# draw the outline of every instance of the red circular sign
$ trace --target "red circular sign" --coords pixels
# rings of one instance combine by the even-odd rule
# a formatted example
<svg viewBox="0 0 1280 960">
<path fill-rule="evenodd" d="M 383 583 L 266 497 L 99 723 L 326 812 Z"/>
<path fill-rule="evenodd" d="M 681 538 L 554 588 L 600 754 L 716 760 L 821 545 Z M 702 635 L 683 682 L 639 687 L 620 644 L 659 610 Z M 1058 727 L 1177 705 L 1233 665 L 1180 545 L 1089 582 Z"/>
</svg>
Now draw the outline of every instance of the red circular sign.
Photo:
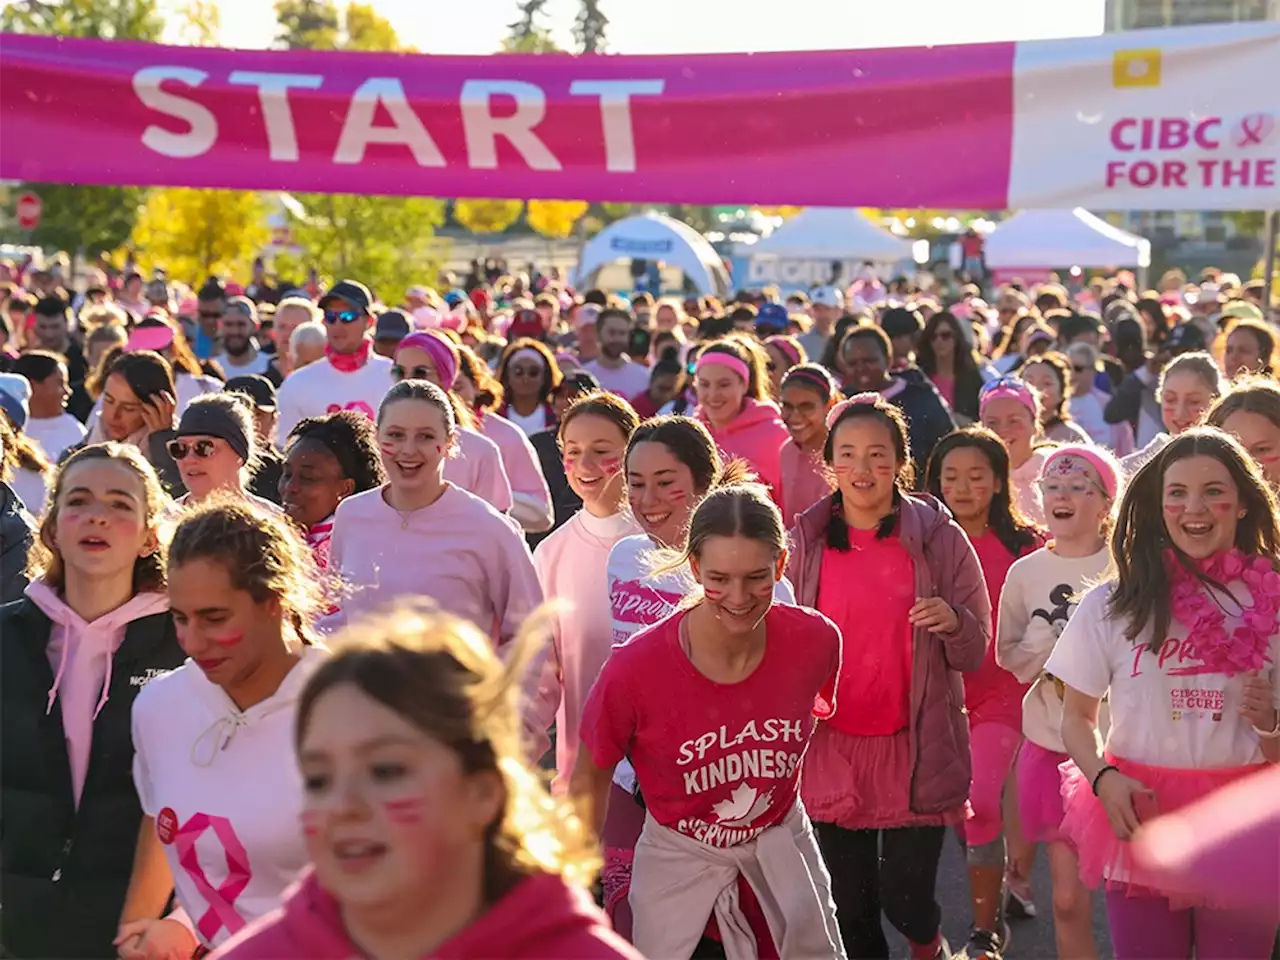
<svg viewBox="0 0 1280 960">
<path fill-rule="evenodd" d="M 178 829 L 178 819 L 176 813 L 170 808 L 166 807 L 160 811 L 156 818 L 156 827 L 157 835 L 162 844 L 168 845 L 173 843 Z"/>
<path fill-rule="evenodd" d="M 19 227 L 24 230 L 32 230 L 38 225 L 42 217 L 43 207 L 40 197 L 32 192 L 24 192 L 17 198 L 16 213 Z"/>
</svg>

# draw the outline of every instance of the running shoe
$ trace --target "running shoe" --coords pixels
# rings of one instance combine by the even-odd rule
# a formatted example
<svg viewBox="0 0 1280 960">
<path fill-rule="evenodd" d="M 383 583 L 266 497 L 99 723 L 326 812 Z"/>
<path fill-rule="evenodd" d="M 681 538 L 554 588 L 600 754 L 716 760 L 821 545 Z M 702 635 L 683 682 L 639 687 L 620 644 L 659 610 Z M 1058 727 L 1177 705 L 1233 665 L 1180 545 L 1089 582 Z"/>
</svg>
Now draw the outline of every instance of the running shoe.
<svg viewBox="0 0 1280 960">
<path fill-rule="evenodd" d="M 1008 932 L 1006 926 L 1004 936 L 992 931 L 976 929 L 972 930 L 966 947 L 956 956 L 958 960 L 1003 960 L 1004 954 L 1008 944 Z"/>
</svg>

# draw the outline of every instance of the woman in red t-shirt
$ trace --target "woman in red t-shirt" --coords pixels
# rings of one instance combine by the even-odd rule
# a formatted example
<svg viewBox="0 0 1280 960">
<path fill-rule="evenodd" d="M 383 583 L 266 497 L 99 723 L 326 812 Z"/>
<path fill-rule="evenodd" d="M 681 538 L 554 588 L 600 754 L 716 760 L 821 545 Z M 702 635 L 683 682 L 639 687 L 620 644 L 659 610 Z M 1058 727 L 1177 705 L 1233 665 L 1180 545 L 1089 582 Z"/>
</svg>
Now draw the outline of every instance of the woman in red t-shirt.
<svg viewBox="0 0 1280 960">
<path fill-rule="evenodd" d="M 905 419 L 894 403 L 873 392 L 838 403 L 829 416 L 824 458 L 836 477 L 837 491 L 800 514 L 793 532 L 794 550 L 788 569 L 799 602 L 830 616 L 846 638 L 838 694 L 841 712 L 818 728 L 804 766 L 803 795 L 831 874 L 841 932 L 851 957 L 889 957 L 880 912 L 908 939 L 913 958 L 947 956 L 940 932 L 941 912 L 933 893 L 946 826 L 964 819 L 970 779 L 969 744 L 960 673 L 979 669 L 991 634 L 990 604 L 977 556 L 961 528 L 931 496 L 910 496 L 912 467 Z"/>
<path fill-rule="evenodd" d="M 626 756 L 632 762 L 648 812 L 636 849 L 629 894 L 635 946 L 647 957 L 689 957 L 698 947 L 711 917 L 728 955 L 844 957 L 827 875 L 798 793 L 800 767 L 817 718 L 834 714 L 833 690 L 840 659 L 840 635 L 828 619 L 812 611 L 773 602 L 773 590 L 787 563 L 786 537 L 778 510 L 758 484 L 741 484 L 713 490 L 693 512 L 685 554 L 672 556 L 672 570 L 688 561 L 698 599 L 615 648 L 590 695 L 581 720 L 582 741 L 573 778 L 573 791 L 585 800 L 596 829 L 603 824 L 613 768 Z M 738 897 L 740 877 L 744 877 L 764 922 Z"/>
<path fill-rule="evenodd" d="M 1001 952 L 1009 937 L 1000 919 L 1001 894 L 1006 882 L 1011 912 L 1024 917 L 1036 916 L 1029 876 L 1035 849 L 1023 836 L 1017 816 L 1016 789 L 1006 790 L 1022 738 L 1022 701 L 1029 687 L 995 662 L 995 643 L 989 644 L 981 667 L 963 679 L 971 742 L 972 779 L 969 793 L 973 817 L 963 825 L 974 917 L 970 943 L 972 954 Z M 947 435 L 935 448 L 927 465 L 925 490 L 943 501 L 973 543 L 983 572 L 992 612 L 999 610 L 1001 591 L 1013 561 L 1043 546 L 1044 536 L 1022 516 L 1011 495 L 1009 454 L 1000 438 L 984 427 L 974 426 Z M 1009 798 L 1008 810 L 1004 810 L 1004 796 Z"/>
</svg>

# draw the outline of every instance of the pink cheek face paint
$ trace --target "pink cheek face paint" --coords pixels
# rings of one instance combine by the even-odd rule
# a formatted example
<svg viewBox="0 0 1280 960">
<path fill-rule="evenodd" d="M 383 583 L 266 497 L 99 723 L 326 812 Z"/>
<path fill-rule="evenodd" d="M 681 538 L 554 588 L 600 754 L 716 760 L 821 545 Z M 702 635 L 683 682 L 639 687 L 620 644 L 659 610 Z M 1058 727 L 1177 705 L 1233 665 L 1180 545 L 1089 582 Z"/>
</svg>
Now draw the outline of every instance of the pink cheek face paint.
<svg viewBox="0 0 1280 960">
<path fill-rule="evenodd" d="M 715 602 L 719 602 L 725 595 L 723 590 L 714 588 L 708 588 L 704 587 L 704 594 L 708 600 Z"/>
<path fill-rule="evenodd" d="M 385 456 L 390 457 L 394 457 L 397 452 L 397 446 L 391 442 L 381 441 L 379 445 L 380 452 Z"/>
<path fill-rule="evenodd" d="M 241 632 L 223 637 L 211 637 L 213 642 L 224 648 L 236 646 L 244 640 L 245 634 Z"/>
<path fill-rule="evenodd" d="M 1214 500 L 1209 502 L 1208 506 L 1214 513 L 1223 516 L 1229 515 L 1236 509 L 1235 505 L 1227 501 Z"/>
<path fill-rule="evenodd" d="M 618 472 L 621 467 L 621 458 L 607 458 L 602 461 L 602 468 L 608 473 L 612 474 Z"/>
<path fill-rule="evenodd" d="M 390 801 L 383 804 L 388 819 L 397 824 L 407 825 L 419 823 L 422 818 L 422 800 L 418 798 L 407 798 L 402 800 Z"/>
<path fill-rule="evenodd" d="M 307 837 L 314 837 L 319 835 L 320 829 L 321 815 L 319 811 L 311 810 L 305 810 L 300 814 L 300 819 L 303 835 Z"/>
<path fill-rule="evenodd" d="M 1176 519 L 1180 517 L 1186 512 L 1186 508 L 1184 504 L 1164 503 L 1163 508 L 1164 515 L 1171 519 Z"/>
<path fill-rule="evenodd" d="M 688 496 L 686 491 L 678 489 L 673 489 L 667 495 L 667 500 L 672 503 L 681 503 L 686 501 Z"/>
</svg>

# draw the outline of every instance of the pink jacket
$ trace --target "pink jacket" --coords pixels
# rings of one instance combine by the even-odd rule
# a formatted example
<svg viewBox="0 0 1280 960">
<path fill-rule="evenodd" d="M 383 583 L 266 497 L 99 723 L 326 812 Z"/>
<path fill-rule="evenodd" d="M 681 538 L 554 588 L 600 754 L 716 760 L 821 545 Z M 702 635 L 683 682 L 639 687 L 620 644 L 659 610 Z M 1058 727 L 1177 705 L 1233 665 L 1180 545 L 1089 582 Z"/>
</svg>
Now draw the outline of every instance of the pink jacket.
<svg viewBox="0 0 1280 960">
<path fill-rule="evenodd" d="M 955 609 L 960 623 L 955 633 L 941 636 L 920 628 L 915 631 L 911 681 L 911 810 L 920 815 L 950 811 L 967 801 L 971 776 L 968 721 L 961 673 L 979 669 L 991 639 L 992 613 L 983 575 L 976 553 L 963 531 L 939 502 L 927 495 L 903 496 L 897 533 L 914 562 L 917 597 L 941 596 Z M 800 514 L 791 533 L 792 549 L 787 570 L 799 605 L 815 607 L 827 529 L 833 507 L 829 497 Z"/>
<path fill-rule="evenodd" d="M 526 531 L 536 532 L 550 529 L 554 520 L 550 490 L 542 472 L 537 453 L 524 431 L 508 420 L 496 414 L 482 411 L 477 414 L 480 432 L 496 444 L 501 455 L 502 464 L 510 484 L 512 499 L 511 514 Z"/>
<path fill-rule="evenodd" d="M 490 960 L 497 957 L 530 960 L 607 960 L 611 958 L 639 960 L 639 955 L 609 928 L 608 922 L 584 892 L 569 886 L 560 876 L 542 874 L 526 877 L 467 928 L 429 954 L 440 960 Z M 282 906 L 239 932 L 212 955 L 215 960 L 346 960 L 363 955 L 347 935 L 336 900 L 322 888 L 310 867 L 286 893 Z"/>
<path fill-rule="evenodd" d="M 790 436 L 774 403 L 747 398 L 742 409 L 728 426 L 722 429 L 713 427 L 700 406 L 693 415 L 705 425 L 726 459 L 740 458 L 748 462 L 760 481 L 769 487 L 775 502 L 781 499 L 780 447 Z"/>
</svg>

